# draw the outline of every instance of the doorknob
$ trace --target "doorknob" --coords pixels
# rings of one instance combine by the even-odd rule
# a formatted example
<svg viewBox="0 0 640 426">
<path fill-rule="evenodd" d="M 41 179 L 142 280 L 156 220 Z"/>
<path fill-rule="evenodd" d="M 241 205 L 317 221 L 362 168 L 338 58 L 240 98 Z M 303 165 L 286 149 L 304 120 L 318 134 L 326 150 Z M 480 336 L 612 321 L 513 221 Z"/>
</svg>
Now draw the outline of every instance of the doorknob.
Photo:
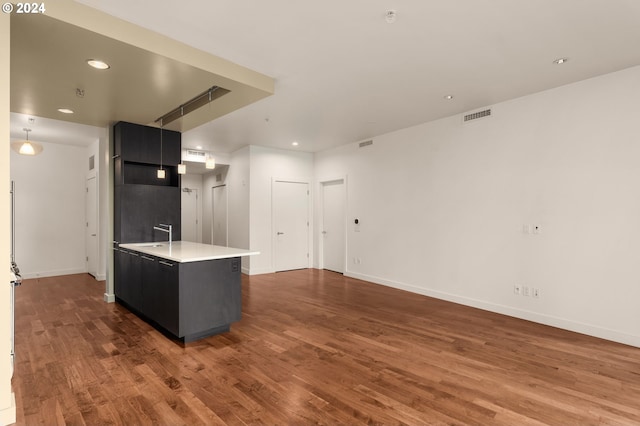
<svg viewBox="0 0 640 426">
<path fill-rule="evenodd" d="M 282 235 L 285 233 L 281 232 L 277 232 L 277 235 Z"/>
</svg>

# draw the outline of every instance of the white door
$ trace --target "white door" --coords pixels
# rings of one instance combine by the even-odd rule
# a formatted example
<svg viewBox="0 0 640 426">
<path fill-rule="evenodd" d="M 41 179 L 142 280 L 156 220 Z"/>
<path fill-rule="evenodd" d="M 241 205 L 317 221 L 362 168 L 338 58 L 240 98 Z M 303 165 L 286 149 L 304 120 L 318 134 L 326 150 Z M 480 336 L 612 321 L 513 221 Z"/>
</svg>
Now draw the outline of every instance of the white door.
<svg viewBox="0 0 640 426">
<path fill-rule="evenodd" d="M 275 181 L 273 188 L 273 205 L 275 242 L 274 247 L 274 266 L 276 271 L 308 268 L 309 260 L 309 246 L 308 242 L 309 236 L 309 198 L 308 183 Z"/>
<path fill-rule="evenodd" d="M 85 213 L 86 223 L 85 234 L 86 260 L 87 272 L 96 278 L 97 274 L 97 261 L 98 253 L 97 230 L 97 193 L 96 176 L 87 178 L 86 183 Z"/>
<path fill-rule="evenodd" d="M 346 223 L 344 202 L 345 198 L 344 193 L 344 180 L 335 180 L 337 181 L 325 182 L 322 185 L 323 209 L 321 237 L 322 241 L 323 268 L 340 273 L 344 273 L 345 265 L 345 221 Z"/>
<path fill-rule="evenodd" d="M 212 233 L 211 240 L 213 245 L 224 246 L 228 246 L 228 225 L 227 190 L 226 185 L 219 185 L 221 186 L 212 187 Z"/>
<path fill-rule="evenodd" d="M 199 203 L 199 197 L 198 190 L 194 188 L 182 188 L 181 199 L 181 241 L 201 242 L 201 225 L 199 219 L 198 209 Z"/>
</svg>

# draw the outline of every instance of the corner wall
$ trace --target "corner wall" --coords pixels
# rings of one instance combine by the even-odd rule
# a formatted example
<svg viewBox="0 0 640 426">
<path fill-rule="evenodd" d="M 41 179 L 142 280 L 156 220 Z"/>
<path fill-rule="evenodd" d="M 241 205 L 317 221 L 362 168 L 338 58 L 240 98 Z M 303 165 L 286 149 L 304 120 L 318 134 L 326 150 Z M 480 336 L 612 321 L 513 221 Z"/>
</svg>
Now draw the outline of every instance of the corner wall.
<svg viewBox="0 0 640 426">
<path fill-rule="evenodd" d="M 16 260 L 24 278 L 62 275 L 86 272 L 85 229 L 85 185 L 88 168 L 88 148 L 42 142 L 44 148 L 41 154 L 31 157 L 11 152 L 11 179 L 15 180 L 16 190 Z"/>
<path fill-rule="evenodd" d="M 250 162 L 250 148 L 247 146 L 231 154 L 229 164 L 229 169 L 226 180 L 229 186 L 228 195 L 228 228 L 229 232 L 228 237 L 229 246 L 244 249 L 250 249 L 250 243 L 249 232 L 250 188 L 249 184 L 250 176 L 249 164 Z M 251 262 L 249 257 L 242 257 L 242 272 L 248 275 Z"/>
<path fill-rule="evenodd" d="M 640 292 L 638 266 L 640 255 L 640 176 L 637 113 L 640 109 L 640 66 L 491 106 L 492 117 L 463 125 L 459 115 L 376 137 L 372 146 L 361 148 L 353 144 L 316 154 L 316 181 L 348 174 L 348 225 L 360 218 L 360 233 L 347 226 L 347 275 L 403 289 L 633 345 L 640 346 Z M 514 285 L 540 290 L 539 298 L 514 294 Z M 540 225 L 540 234 L 524 233 L 525 225 Z"/>
<path fill-rule="evenodd" d="M 272 199 L 272 182 L 274 178 L 293 179 L 301 181 L 308 181 L 310 190 L 313 188 L 313 153 L 299 152 L 269 148 L 258 146 L 250 146 L 250 153 L 250 249 L 260 251 L 260 255 L 251 256 L 250 266 L 250 274 L 258 274 L 274 272 L 273 234 Z M 313 229 L 313 211 L 309 212 L 310 229 Z M 309 247 L 311 259 L 313 250 Z M 310 234 L 310 241 L 314 240 Z"/>
</svg>

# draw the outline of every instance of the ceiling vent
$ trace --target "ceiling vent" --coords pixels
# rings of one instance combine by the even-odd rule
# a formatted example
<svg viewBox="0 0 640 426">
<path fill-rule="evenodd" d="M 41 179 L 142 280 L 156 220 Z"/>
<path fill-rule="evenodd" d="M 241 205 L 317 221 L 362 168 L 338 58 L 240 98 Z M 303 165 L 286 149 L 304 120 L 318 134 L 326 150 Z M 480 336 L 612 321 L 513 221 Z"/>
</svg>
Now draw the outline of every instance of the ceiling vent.
<svg viewBox="0 0 640 426">
<path fill-rule="evenodd" d="M 477 111 L 472 113 L 466 114 L 463 117 L 463 123 L 466 123 L 480 119 L 486 118 L 491 116 L 491 109 L 485 109 L 487 110 Z"/>
<path fill-rule="evenodd" d="M 370 140 L 362 142 L 359 143 L 359 147 L 361 148 L 372 145 L 373 144 L 373 140 Z"/>
<path fill-rule="evenodd" d="M 202 151 L 187 149 L 186 151 L 185 160 L 189 161 L 202 162 L 204 163 L 206 159 L 206 152 Z"/>
</svg>

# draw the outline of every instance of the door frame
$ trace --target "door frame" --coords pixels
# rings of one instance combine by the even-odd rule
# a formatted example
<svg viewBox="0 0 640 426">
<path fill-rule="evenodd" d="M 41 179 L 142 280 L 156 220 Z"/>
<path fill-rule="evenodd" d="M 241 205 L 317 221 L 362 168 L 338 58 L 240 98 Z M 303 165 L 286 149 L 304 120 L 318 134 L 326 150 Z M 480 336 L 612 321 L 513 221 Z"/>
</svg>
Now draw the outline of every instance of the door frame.
<svg viewBox="0 0 640 426">
<path fill-rule="evenodd" d="M 318 212 L 319 220 L 317 233 L 318 247 L 318 269 L 324 269 L 324 238 L 322 238 L 322 225 L 324 222 L 324 185 L 333 182 L 342 181 L 344 186 L 343 199 L 344 215 L 343 219 L 344 223 L 344 270 L 343 274 L 345 274 L 349 271 L 348 264 L 348 219 L 348 182 L 347 175 L 337 177 L 320 179 L 318 182 Z"/>
<path fill-rule="evenodd" d="M 311 180 L 306 178 L 290 178 L 272 177 L 271 186 L 271 254 L 271 270 L 275 272 L 276 270 L 276 246 L 277 242 L 276 231 L 275 205 L 274 194 L 274 187 L 277 182 L 290 183 L 307 184 L 308 192 L 307 218 L 308 222 L 307 231 L 307 249 L 308 253 L 307 264 L 307 268 L 312 267 L 313 250 L 312 238 L 313 218 L 312 212 L 313 204 L 313 189 Z"/>
<path fill-rule="evenodd" d="M 225 194 L 226 200 L 225 204 L 226 216 L 226 221 L 225 225 L 226 229 L 226 237 L 225 246 L 228 247 L 229 245 L 229 191 L 228 185 L 225 183 L 220 185 L 211 186 L 211 244 L 215 243 L 214 242 L 214 214 L 215 210 L 214 199 L 213 193 L 216 188 L 225 187 Z"/>
<path fill-rule="evenodd" d="M 85 175 L 85 219 L 86 223 L 85 230 L 85 267 L 88 273 L 98 280 L 99 258 L 99 194 L 98 177 L 96 171 L 93 170 Z M 93 180 L 93 188 L 95 199 L 93 207 L 93 220 L 95 228 L 95 235 L 89 235 L 88 219 L 89 200 L 88 194 L 89 192 L 89 180 Z M 95 268 L 94 272 L 90 270 L 90 265 L 89 258 L 92 257 Z M 96 239 L 94 243 L 91 247 L 88 244 L 92 237 Z"/>
<path fill-rule="evenodd" d="M 202 203 L 201 199 L 204 200 L 204 194 L 200 197 L 199 191 L 203 188 L 199 187 L 192 188 L 187 186 L 180 186 L 181 200 L 181 209 L 184 205 L 183 200 L 186 192 L 190 198 L 191 192 L 195 192 L 195 209 L 196 233 L 195 231 L 196 237 L 194 242 L 202 243 L 203 235 L 202 229 L 202 225 L 203 219 L 202 220 L 203 209 L 201 203 Z M 182 225 L 185 215 L 181 213 L 181 234 L 183 234 L 186 227 Z M 184 235 L 182 235 L 181 239 L 184 239 Z M 189 191 L 185 191 L 185 189 L 189 189 Z"/>
</svg>

